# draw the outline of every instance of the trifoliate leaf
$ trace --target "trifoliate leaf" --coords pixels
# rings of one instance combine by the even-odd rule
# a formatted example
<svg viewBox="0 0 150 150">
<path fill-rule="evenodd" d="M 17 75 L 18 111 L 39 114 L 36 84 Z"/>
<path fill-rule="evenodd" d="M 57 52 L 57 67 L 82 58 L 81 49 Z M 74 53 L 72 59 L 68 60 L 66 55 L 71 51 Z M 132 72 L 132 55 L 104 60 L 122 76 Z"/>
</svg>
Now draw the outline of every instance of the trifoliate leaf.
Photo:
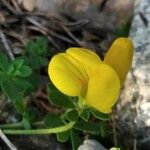
<svg viewBox="0 0 150 150">
<path fill-rule="evenodd" d="M 70 131 L 68 130 L 69 131 L 58 133 L 57 134 L 57 139 L 58 141 L 63 143 L 67 141 L 68 140 L 70 135 Z"/>
<path fill-rule="evenodd" d="M 58 127 L 62 125 L 63 124 L 61 119 L 59 115 L 52 113 L 48 113 L 44 120 L 45 125 L 48 127 Z"/>
</svg>

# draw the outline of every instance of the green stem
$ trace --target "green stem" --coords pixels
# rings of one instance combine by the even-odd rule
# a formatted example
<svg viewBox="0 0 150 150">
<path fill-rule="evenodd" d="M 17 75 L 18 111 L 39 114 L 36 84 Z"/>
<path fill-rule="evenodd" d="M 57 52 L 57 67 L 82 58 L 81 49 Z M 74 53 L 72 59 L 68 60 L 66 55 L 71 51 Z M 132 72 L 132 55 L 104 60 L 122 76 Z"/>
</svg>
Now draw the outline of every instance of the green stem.
<svg viewBox="0 0 150 150">
<path fill-rule="evenodd" d="M 22 122 L 18 122 L 20 123 L 12 123 L 4 124 L 0 124 L 0 129 L 6 129 L 4 128 L 9 129 L 12 128 L 10 129 L 18 128 L 22 127 Z"/>
<path fill-rule="evenodd" d="M 59 127 L 54 128 L 42 129 L 35 129 L 31 130 L 33 129 L 29 130 L 14 130 L 8 129 L 2 131 L 6 134 L 10 134 L 23 135 L 23 134 L 26 135 L 41 134 L 48 134 L 57 133 L 64 132 L 72 128 L 75 123 L 76 122 L 71 122 L 67 124 Z"/>
<path fill-rule="evenodd" d="M 12 123 L 4 124 L 0 124 L 0 129 L 15 129 L 22 128 L 23 124 L 23 122 L 19 122 L 17 123 Z M 40 122 L 33 122 L 33 124 L 31 125 L 35 126 L 35 127 L 44 125 L 44 122 L 42 121 L 38 121 Z"/>
</svg>

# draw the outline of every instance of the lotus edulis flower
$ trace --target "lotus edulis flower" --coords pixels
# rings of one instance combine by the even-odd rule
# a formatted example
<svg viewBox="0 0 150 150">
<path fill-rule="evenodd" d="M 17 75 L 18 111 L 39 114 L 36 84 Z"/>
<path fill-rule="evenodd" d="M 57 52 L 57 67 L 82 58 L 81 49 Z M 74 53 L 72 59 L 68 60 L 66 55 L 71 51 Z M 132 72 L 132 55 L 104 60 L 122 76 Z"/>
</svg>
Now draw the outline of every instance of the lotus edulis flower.
<svg viewBox="0 0 150 150">
<path fill-rule="evenodd" d="M 63 93 L 69 96 L 78 96 L 80 103 L 85 106 L 92 107 L 101 112 L 107 114 L 111 112 L 114 105 L 117 101 L 120 91 L 121 87 L 125 80 L 127 74 L 131 66 L 134 48 L 131 40 L 127 38 L 122 37 L 115 40 L 106 54 L 104 60 L 101 60 L 99 56 L 94 52 L 88 49 L 84 48 L 79 48 L 73 47 L 66 50 L 66 52 L 57 54 L 58 55 L 53 56 L 49 64 L 48 71 L 49 76 L 52 82 L 56 87 L 59 90 Z"/>
</svg>

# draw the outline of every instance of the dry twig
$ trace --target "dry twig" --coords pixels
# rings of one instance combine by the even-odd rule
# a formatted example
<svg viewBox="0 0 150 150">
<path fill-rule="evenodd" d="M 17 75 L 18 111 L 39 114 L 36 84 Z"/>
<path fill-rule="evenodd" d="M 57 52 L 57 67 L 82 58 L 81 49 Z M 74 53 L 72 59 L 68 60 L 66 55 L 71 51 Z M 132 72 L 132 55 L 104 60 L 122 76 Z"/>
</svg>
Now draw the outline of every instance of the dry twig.
<svg viewBox="0 0 150 150">
<path fill-rule="evenodd" d="M 114 145 L 117 146 L 118 145 L 117 136 L 116 127 L 116 123 L 114 114 L 112 114 L 112 121 L 113 135 Z"/>
<path fill-rule="evenodd" d="M 16 0 L 11 0 L 12 4 L 13 4 L 17 11 L 21 11 L 21 10 Z"/>
<path fill-rule="evenodd" d="M 82 41 L 81 43 L 71 32 L 70 32 L 68 28 L 62 25 L 61 26 L 68 35 L 80 46 L 83 47 Z"/>
<path fill-rule="evenodd" d="M 10 141 L 5 135 L 0 128 L 0 135 L 1 139 L 5 142 L 10 149 L 11 150 L 17 150 L 17 149 Z"/>
<path fill-rule="evenodd" d="M 11 6 L 7 0 L 1 0 L 6 7 L 11 13 L 16 14 L 17 14 L 17 13 L 12 6 Z"/>
<path fill-rule="evenodd" d="M 5 48 L 6 52 L 12 61 L 14 59 L 14 55 L 9 45 L 6 37 L 3 31 L 0 29 L 0 38 Z"/>
<path fill-rule="evenodd" d="M 34 19 L 30 17 L 25 18 L 31 23 L 37 27 L 40 29 L 38 30 L 44 30 L 42 31 L 54 37 L 64 41 L 71 44 L 75 44 L 72 40 L 64 36 L 54 32 L 55 31 L 51 31 L 49 30 L 40 23 Z"/>
</svg>

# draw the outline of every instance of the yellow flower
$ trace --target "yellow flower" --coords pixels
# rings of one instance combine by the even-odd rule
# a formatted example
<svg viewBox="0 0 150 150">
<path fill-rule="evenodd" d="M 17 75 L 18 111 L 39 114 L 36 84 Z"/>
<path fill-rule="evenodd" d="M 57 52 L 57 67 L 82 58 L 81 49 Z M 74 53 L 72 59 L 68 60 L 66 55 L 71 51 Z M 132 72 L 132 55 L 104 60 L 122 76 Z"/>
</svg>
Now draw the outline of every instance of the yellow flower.
<svg viewBox="0 0 150 150">
<path fill-rule="evenodd" d="M 133 54 L 133 45 L 131 41 L 127 38 L 119 38 L 113 43 L 106 55 L 103 62 L 97 54 L 87 49 L 83 48 L 70 48 L 66 50 L 66 53 L 60 53 L 54 56 L 51 60 L 49 64 L 48 70 L 49 76 L 54 85 L 63 93 L 69 96 L 78 96 L 80 101 L 83 105 L 90 106 L 96 109 L 101 112 L 106 113 L 110 113 L 112 106 L 116 103 L 120 90 L 120 88 L 125 79 L 127 73 L 131 65 Z"/>
</svg>

